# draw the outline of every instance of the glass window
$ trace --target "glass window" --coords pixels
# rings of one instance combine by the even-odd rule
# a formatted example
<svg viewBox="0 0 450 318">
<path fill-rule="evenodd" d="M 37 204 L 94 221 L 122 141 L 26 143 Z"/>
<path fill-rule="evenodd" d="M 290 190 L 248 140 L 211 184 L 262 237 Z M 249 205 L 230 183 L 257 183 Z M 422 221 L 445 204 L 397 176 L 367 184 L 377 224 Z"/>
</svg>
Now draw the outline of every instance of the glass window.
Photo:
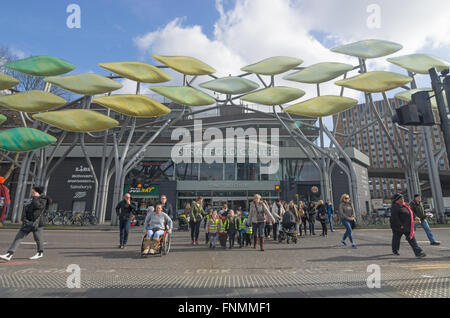
<svg viewBox="0 0 450 318">
<path fill-rule="evenodd" d="M 237 166 L 237 180 L 242 181 L 242 180 L 247 181 L 259 181 L 259 175 L 260 173 L 259 168 L 259 164 L 251 163 L 238 163 Z"/>
<path fill-rule="evenodd" d="M 223 180 L 223 164 L 219 164 L 215 163 L 211 164 L 206 163 L 202 163 L 200 169 L 200 179 L 201 181 L 205 181 L 212 180 L 210 181 L 219 180 Z"/>
<path fill-rule="evenodd" d="M 176 176 L 177 180 L 184 181 L 193 181 L 198 180 L 198 174 L 199 164 L 197 163 L 188 164 L 184 163 L 181 163 L 176 165 Z"/>
<path fill-rule="evenodd" d="M 231 181 L 236 180 L 236 165 L 235 163 L 231 163 L 231 164 L 226 163 L 224 164 L 225 168 L 225 180 Z"/>
</svg>

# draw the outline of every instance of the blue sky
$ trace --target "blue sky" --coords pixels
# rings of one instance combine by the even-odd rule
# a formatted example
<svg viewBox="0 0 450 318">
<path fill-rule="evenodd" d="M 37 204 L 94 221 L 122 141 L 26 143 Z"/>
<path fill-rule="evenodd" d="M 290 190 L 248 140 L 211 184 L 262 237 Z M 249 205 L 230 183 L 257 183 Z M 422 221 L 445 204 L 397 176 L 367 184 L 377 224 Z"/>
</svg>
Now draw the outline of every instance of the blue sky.
<svg viewBox="0 0 450 318">
<path fill-rule="evenodd" d="M 64 1 L 44 0 L 39 1 L 17 0 L 2 3 L 2 10 L 0 22 L 0 47 L 9 47 L 13 50 L 28 55 L 52 55 L 68 60 L 77 66 L 77 72 L 100 71 L 95 65 L 100 62 L 138 59 L 140 56 L 133 42 L 133 38 L 164 26 L 176 17 L 181 17 L 186 24 L 193 25 L 201 25 L 206 35 L 212 36 L 214 23 L 219 17 L 214 0 L 191 0 L 187 1 L 173 0 L 93 0 Z M 69 15 L 66 11 L 67 6 L 73 3 L 78 4 L 81 8 L 81 29 L 69 29 L 66 25 L 66 20 Z"/>
</svg>

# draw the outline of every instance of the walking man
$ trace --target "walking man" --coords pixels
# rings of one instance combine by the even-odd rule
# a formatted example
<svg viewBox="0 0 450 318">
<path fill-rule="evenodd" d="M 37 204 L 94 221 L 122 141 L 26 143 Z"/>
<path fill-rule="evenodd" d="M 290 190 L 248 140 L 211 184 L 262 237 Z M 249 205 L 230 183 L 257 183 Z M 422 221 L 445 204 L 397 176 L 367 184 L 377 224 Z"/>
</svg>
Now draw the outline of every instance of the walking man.
<svg viewBox="0 0 450 318">
<path fill-rule="evenodd" d="M 124 249 L 127 244 L 130 227 L 133 214 L 137 211 L 136 205 L 131 202 L 131 195 L 128 193 L 124 195 L 122 202 L 121 200 L 116 207 L 116 212 L 119 218 L 120 237 L 120 241 L 119 248 Z"/>
<path fill-rule="evenodd" d="M 162 206 L 163 212 L 166 214 L 173 220 L 175 217 L 172 205 L 168 202 L 167 197 L 167 196 L 163 194 L 160 198 L 160 203 Z"/>
<path fill-rule="evenodd" d="M 436 246 L 440 245 L 440 242 L 437 242 L 434 237 L 432 232 L 426 219 L 427 216 L 424 210 L 424 209 L 421 196 L 417 194 L 417 195 L 414 196 L 414 200 L 410 202 L 410 206 L 412 211 L 413 211 L 415 218 L 421 219 L 420 220 L 420 222 L 429 240 L 431 245 Z M 415 224 L 415 231 L 417 228 L 417 224 Z"/>
<path fill-rule="evenodd" d="M 393 234 L 392 243 L 392 251 L 394 255 L 399 255 L 400 242 L 403 235 L 405 235 L 408 242 L 415 253 L 416 257 L 421 258 L 425 257 L 426 255 L 418 245 L 415 236 L 414 225 L 415 221 L 413 212 L 410 208 L 404 201 L 403 195 L 397 193 L 392 199 L 393 205 L 392 203 L 391 217 L 390 221 Z"/>
</svg>

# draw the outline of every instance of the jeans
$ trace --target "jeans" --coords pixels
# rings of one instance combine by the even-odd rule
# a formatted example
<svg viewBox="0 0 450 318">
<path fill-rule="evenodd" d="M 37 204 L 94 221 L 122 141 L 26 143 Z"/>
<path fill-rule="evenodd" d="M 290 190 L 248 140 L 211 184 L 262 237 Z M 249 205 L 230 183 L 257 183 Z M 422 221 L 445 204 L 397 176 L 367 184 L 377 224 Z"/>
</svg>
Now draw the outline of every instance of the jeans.
<svg viewBox="0 0 450 318">
<path fill-rule="evenodd" d="M 330 231 L 333 232 L 334 232 L 333 225 L 333 217 L 330 213 L 328 216 L 328 221 L 330 225 Z"/>
<path fill-rule="evenodd" d="M 315 234 L 315 221 L 311 220 L 307 221 L 309 222 L 309 225 L 310 235 Z M 306 232 L 305 233 L 306 235 Z"/>
<path fill-rule="evenodd" d="M 353 236 L 352 235 L 352 231 L 351 222 L 345 219 L 341 219 L 342 224 L 343 224 L 346 229 L 346 231 L 344 235 L 342 240 L 344 241 L 348 238 L 347 237 L 349 238 L 351 243 L 354 244 Z"/>
<path fill-rule="evenodd" d="M 209 233 L 209 237 L 211 246 L 215 248 L 216 247 L 216 243 L 218 235 L 218 233 Z"/>
<path fill-rule="evenodd" d="M 194 223 L 193 221 L 190 221 L 191 235 L 191 240 L 195 242 L 196 241 L 198 241 L 199 233 L 200 229 L 201 221 L 198 221 Z"/>
<path fill-rule="evenodd" d="M 414 236 L 411 240 L 409 237 L 411 233 L 407 233 L 399 232 L 393 230 L 392 246 L 392 250 L 394 253 L 399 251 L 401 238 L 404 234 L 406 237 L 406 239 L 412 248 L 416 256 L 422 252 L 422 250 L 418 245 L 416 240 Z"/>
<path fill-rule="evenodd" d="M 10 204 L 9 202 L 6 206 L 6 211 L 5 216 L 1 221 L 2 224 L 4 224 L 7 219 L 9 215 L 10 208 Z"/>
<path fill-rule="evenodd" d="M 302 224 L 304 228 L 304 231 L 306 237 L 307 231 L 307 218 L 305 217 L 303 218 L 302 219 Z M 300 228 L 300 235 L 302 235 L 301 230 L 301 225 Z"/>
<path fill-rule="evenodd" d="M 255 239 L 258 238 L 263 238 L 265 235 L 264 230 L 265 226 L 265 222 L 260 222 L 256 223 L 253 223 L 252 226 L 253 231 L 253 235 Z"/>
<path fill-rule="evenodd" d="M 164 231 L 162 230 L 161 230 L 154 232 L 152 230 L 148 230 L 147 233 L 147 234 L 146 238 L 151 239 L 152 237 L 156 240 L 158 240 L 164 235 Z"/>
<path fill-rule="evenodd" d="M 31 232 L 24 231 L 21 229 L 16 236 L 10 248 L 9 247 L 8 253 L 13 254 L 16 250 L 17 248 L 20 244 L 23 239 L 31 233 Z M 43 253 L 44 249 L 43 232 L 43 228 L 38 228 L 38 230 L 32 232 L 33 234 L 34 239 L 37 245 L 37 249 L 38 253 Z"/>
<path fill-rule="evenodd" d="M 229 240 L 229 245 L 230 249 L 234 247 L 234 245 L 236 233 L 234 231 L 233 233 L 229 232 L 228 234 Z"/>
<path fill-rule="evenodd" d="M 124 246 L 127 245 L 128 237 L 130 229 L 131 221 L 132 220 L 120 220 L 119 229 L 120 227 L 120 246 Z"/>
<path fill-rule="evenodd" d="M 421 219 L 421 224 L 430 242 L 432 243 L 436 242 L 436 241 L 432 233 L 428 223 L 426 219 L 422 220 Z M 415 224 L 415 232 L 417 229 L 417 224 Z"/>
</svg>

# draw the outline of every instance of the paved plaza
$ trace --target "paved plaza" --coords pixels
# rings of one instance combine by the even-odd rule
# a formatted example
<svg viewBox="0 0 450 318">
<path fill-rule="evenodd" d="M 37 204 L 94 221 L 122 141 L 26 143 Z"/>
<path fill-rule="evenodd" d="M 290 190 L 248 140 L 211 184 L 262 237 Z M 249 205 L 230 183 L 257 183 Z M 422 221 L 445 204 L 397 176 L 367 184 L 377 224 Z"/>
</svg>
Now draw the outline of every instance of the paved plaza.
<svg viewBox="0 0 450 318">
<path fill-rule="evenodd" d="M 267 241 L 265 253 L 249 248 L 229 250 L 218 249 L 211 251 L 204 243 L 204 235 L 202 230 L 200 246 L 191 246 L 188 232 L 174 232 L 172 248 L 168 256 L 143 258 L 139 254 L 142 228 L 134 228 L 130 236 L 128 248 L 124 250 L 118 249 L 118 231 L 82 230 L 45 230 L 45 257 L 37 261 L 28 260 L 35 252 L 35 245 L 31 235 L 24 241 L 11 263 L 0 262 L 0 297 L 186 297 L 257 298 L 340 297 L 376 298 L 383 297 L 433 297 L 450 298 L 450 229 L 433 229 L 435 236 L 442 242 L 442 246 L 430 246 L 422 229 L 418 229 L 417 240 L 428 256 L 417 260 L 407 242 L 403 240 L 399 256 L 392 255 L 390 246 L 391 234 L 390 230 L 355 230 L 355 236 L 359 249 L 340 246 L 343 229 L 329 234 L 328 238 L 317 236 L 301 238 L 298 244 L 280 244 L 271 240 Z M 81 289 L 71 289 L 67 288 L 67 279 L 71 273 L 65 271 L 70 264 L 78 264 L 81 269 Z M 372 273 L 367 271 L 372 263 L 381 267 L 381 288 L 367 288 L 367 280 Z M 0 250 L 4 254 L 16 234 L 16 230 L 2 228 L 0 232 Z"/>
</svg>

